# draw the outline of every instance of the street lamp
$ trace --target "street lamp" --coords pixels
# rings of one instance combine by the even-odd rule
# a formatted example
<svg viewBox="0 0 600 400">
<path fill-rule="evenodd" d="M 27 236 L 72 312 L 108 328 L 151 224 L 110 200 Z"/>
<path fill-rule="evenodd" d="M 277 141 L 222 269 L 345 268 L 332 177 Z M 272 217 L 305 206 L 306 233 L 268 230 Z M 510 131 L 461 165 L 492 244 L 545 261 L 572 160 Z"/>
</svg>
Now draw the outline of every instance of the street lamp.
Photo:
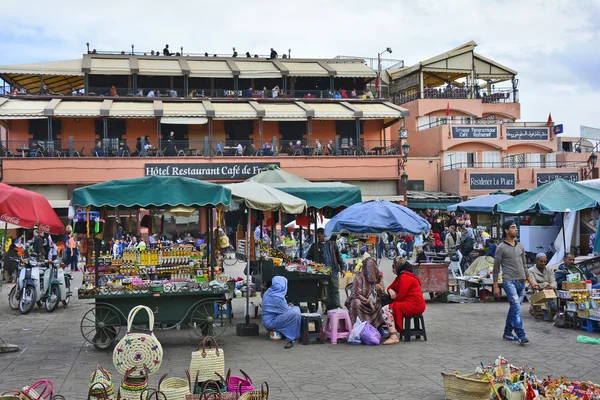
<svg viewBox="0 0 600 400">
<path fill-rule="evenodd" d="M 402 184 L 406 187 L 406 186 L 408 182 L 408 174 L 405 172 L 403 172 L 401 176 L 401 180 Z"/>
<path fill-rule="evenodd" d="M 131 50 L 132 48 L 131 53 L 133 56 L 134 52 L 134 44 L 131 44 Z"/>
<path fill-rule="evenodd" d="M 89 46 L 89 42 L 86 42 L 87 50 L 88 55 L 90 53 Z"/>
<path fill-rule="evenodd" d="M 595 168 L 597 162 L 598 156 L 593 152 L 592 152 L 589 158 L 589 161 L 592 167 L 592 169 Z"/>
<path fill-rule="evenodd" d="M 410 149 L 410 144 L 409 146 L 408 142 L 406 142 L 401 146 L 402 148 L 402 152 L 405 157 L 407 157 L 409 153 Z"/>
<path fill-rule="evenodd" d="M 393 52 L 392 51 L 391 47 L 387 47 L 383 52 L 378 53 L 378 70 L 377 74 L 378 92 L 378 98 L 381 98 L 382 96 L 381 74 L 381 55 L 386 53 L 386 52 L 391 54 Z"/>
</svg>

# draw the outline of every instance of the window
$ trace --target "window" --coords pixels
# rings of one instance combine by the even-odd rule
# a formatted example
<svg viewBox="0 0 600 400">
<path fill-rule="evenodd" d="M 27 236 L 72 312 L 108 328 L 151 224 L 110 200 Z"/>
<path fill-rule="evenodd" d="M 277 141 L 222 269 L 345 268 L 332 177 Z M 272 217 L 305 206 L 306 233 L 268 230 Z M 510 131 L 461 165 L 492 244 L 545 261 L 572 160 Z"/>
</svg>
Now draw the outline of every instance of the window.
<svg viewBox="0 0 600 400">
<path fill-rule="evenodd" d="M 303 140 L 304 136 L 306 133 L 306 121 L 279 121 L 279 131 L 281 136 L 281 140 L 282 144 L 286 145 L 290 141 Z"/>
<path fill-rule="evenodd" d="M 501 166 L 501 153 L 498 151 L 483 151 L 482 154 L 482 167 L 485 168 L 500 168 Z"/>
<path fill-rule="evenodd" d="M 352 120 L 353 121 L 336 121 L 336 133 L 342 138 L 350 139 L 356 140 L 357 135 L 356 128 L 356 121 Z M 361 133 L 364 132 L 364 121 L 360 121 L 360 129 Z"/>
<path fill-rule="evenodd" d="M 227 135 L 227 139 L 234 141 L 238 141 L 243 140 L 247 141 L 254 132 L 254 120 L 226 120 L 224 123 L 224 129 Z"/>
<path fill-rule="evenodd" d="M 476 154 L 472 152 L 468 152 L 470 153 L 466 153 L 467 164 L 467 168 L 474 168 L 476 163 Z"/>
<path fill-rule="evenodd" d="M 407 190 L 414 191 L 424 191 L 424 180 L 408 180 L 407 185 Z"/>
<path fill-rule="evenodd" d="M 540 159 L 540 162 L 539 167 L 542 168 L 546 168 L 546 154 L 541 154 L 539 155 Z"/>
<path fill-rule="evenodd" d="M 113 139 L 117 139 L 121 140 L 126 133 L 126 120 L 114 119 L 107 119 L 107 138 Z M 95 119 L 95 133 L 99 138 L 103 138 L 104 135 L 103 130 L 104 128 L 103 119 Z"/>
<path fill-rule="evenodd" d="M 34 120 L 29 120 L 28 123 L 29 134 L 32 135 L 32 139 L 36 141 L 40 140 L 44 141 L 48 140 L 48 119 L 36 119 Z M 52 119 L 52 132 L 54 139 L 60 134 L 61 130 L 61 119 Z"/>
</svg>

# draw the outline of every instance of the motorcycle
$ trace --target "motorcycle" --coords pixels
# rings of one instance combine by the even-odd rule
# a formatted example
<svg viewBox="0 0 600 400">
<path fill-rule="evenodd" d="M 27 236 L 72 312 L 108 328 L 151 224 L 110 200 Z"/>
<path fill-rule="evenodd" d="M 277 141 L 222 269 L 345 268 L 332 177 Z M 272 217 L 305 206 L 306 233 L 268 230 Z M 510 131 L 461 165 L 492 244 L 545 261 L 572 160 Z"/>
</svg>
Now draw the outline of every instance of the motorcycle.
<svg viewBox="0 0 600 400">
<path fill-rule="evenodd" d="M 19 309 L 19 304 L 20 296 L 21 292 L 19 284 L 19 278 L 9 293 L 8 298 L 9 296 L 9 307 L 15 311 Z M 20 258 L 13 258 L 14 261 L 17 261 L 19 270 L 17 272 L 17 276 L 19 276 L 20 272 L 23 267 L 21 266 L 24 264 L 24 260 Z"/>
<path fill-rule="evenodd" d="M 65 308 L 69 304 L 72 294 L 70 290 L 70 282 L 72 279 L 70 275 L 65 273 L 60 260 L 56 260 L 51 263 L 49 268 L 41 273 L 42 283 L 42 294 L 40 301 L 45 302 L 45 308 L 47 312 L 54 312 L 58 306 L 59 302 L 62 302 Z"/>
<path fill-rule="evenodd" d="M 19 272 L 19 275 L 16 287 L 18 287 L 19 299 L 18 308 L 21 314 L 27 314 L 32 310 L 41 293 L 40 280 L 40 265 L 44 265 L 42 263 L 38 263 L 36 253 L 30 253 L 30 257 L 26 260 L 24 265 Z"/>
<path fill-rule="evenodd" d="M 397 256 L 398 252 L 393 242 L 389 242 L 385 253 L 387 258 L 391 260 L 395 260 Z"/>
</svg>

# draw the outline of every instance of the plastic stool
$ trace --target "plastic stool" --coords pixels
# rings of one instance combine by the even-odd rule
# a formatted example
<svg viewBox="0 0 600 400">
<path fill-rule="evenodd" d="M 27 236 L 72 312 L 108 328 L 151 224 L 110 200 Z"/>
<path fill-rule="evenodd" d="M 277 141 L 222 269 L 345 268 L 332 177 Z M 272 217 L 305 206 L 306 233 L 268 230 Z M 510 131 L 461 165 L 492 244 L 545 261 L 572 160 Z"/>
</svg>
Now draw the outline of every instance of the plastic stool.
<svg viewBox="0 0 600 400">
<path fill-rule="evenodd" d="M 423 335 L 424 341 L 427 341 L 427 337 L 425 328 L 424 319 L 422 314 L 416 316 L 410 317 L 404 317 L 403 320 L 404 329 L 403 333 L 404 341 L 410 342 L 412 336 L 414 336 L 419 340 Z M 411 328 L 411 319 L 413 324 Z"/>
<path fill-rule="evenodd" d="M 323 328 L 323 323 L 321 315 L 318 313 L 302 313 L 301 316 L 301 336 L 303 345 L 307 345 L 311 339 L 316 339 L 318 342 L 323 343 L 321 339 L 322 332 Z M 314 330 L 310 330 L 310 326 L 309 325 L 312 321 L 314 324 Z"/>
<path fill-rule="evenodd" d="M 330 339 L 331 344 L 337 344 L 337 339 L 348 339 L 352 326 L 351 320 L 348 311 L 343 309 L 337 309 L 328 311 L 324 329 L 323 330 L 325 339 Z"/>
<path fill-rule="evenodd" d="M 231 300 L 230 300 L 225 303 L 214 303 L 214 318 L 218 318 L 225 314 L 229 320 L 231 320 L 233 316 Z M 225 309 L 221 308 L 225 305 Z"/>
<path fill-rule="evenodd" d="M 596 331 L 600 330 L 600 324 L 598 320 L 585 318 L 580 318 L 581 324 L 581 329 L 590 333 Z"/>
</svg>

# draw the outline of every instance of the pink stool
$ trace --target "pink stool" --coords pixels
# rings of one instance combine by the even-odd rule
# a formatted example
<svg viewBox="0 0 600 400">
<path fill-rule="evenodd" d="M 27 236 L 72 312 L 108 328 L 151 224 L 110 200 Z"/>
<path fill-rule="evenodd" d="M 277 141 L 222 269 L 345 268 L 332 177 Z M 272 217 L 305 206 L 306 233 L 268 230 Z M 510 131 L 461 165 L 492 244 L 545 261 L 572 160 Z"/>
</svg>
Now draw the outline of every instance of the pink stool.
<svg viewBox="0 0 600 400">
<path fill-rule="evenodd" d="M 323 330 L 325 339 L 330 339 L 331 344 L 337 344 L 337 339 L 348 339 L 352 326 L 351 320 L 348 311 L 343 309 L 328 310 L 325 325 Z"/>
</svg>

